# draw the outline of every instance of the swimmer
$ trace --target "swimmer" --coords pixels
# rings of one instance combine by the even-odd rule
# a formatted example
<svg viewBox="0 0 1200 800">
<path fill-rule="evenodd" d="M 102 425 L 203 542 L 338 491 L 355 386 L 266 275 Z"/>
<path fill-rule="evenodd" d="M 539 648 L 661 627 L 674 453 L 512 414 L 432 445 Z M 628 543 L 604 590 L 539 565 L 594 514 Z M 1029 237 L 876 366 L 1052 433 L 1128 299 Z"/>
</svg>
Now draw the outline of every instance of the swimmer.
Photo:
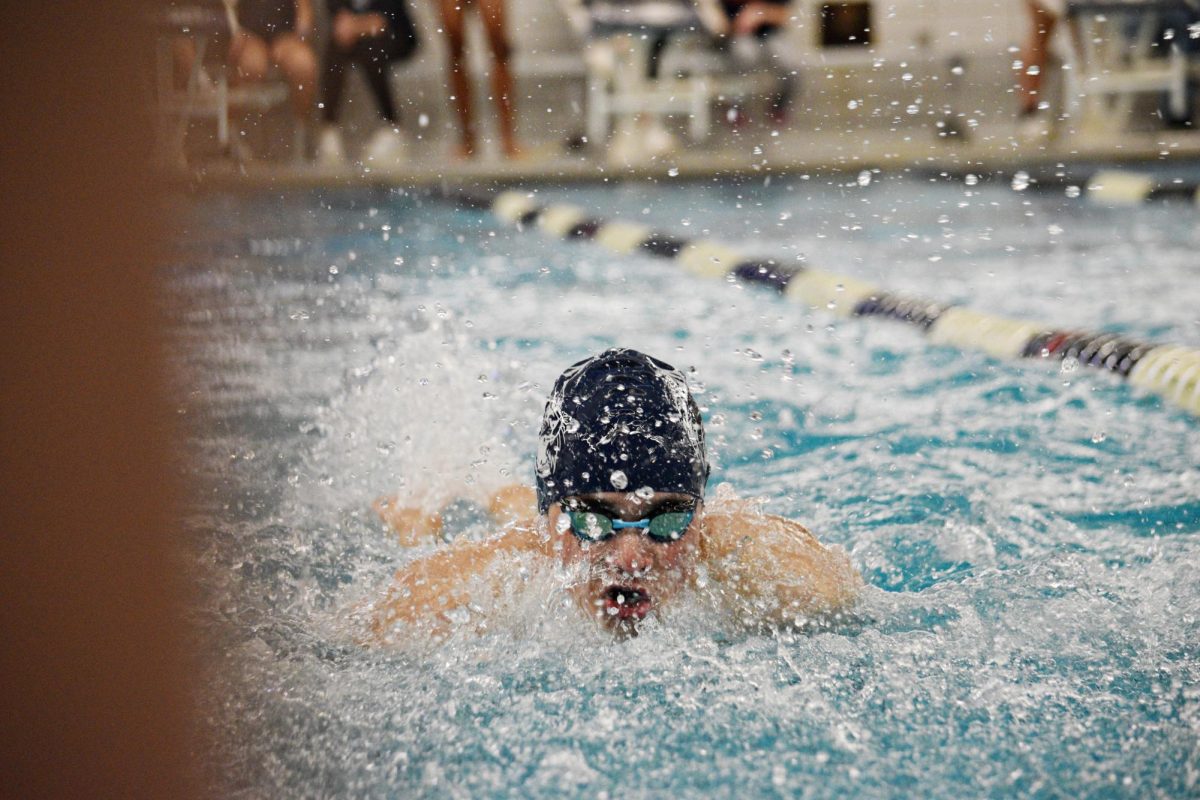
<svg viewBox="0 0 1200 800">
<path fill-rule="evenodd" d="M 724 500 L 705 507 L 705 491 L 709 473 L 701 415 L 682 374 L 666 363 L 631 349 L 612 349 L 569 367 L 555 382 L 541 422 L 536 468 L 536 490 L 510 486 L 495 494 L 487 510 L 503 530 L 485 541 L 453 542 L 399 570 L 386 597 L 371 608 L 371 640 L 388 643 L 407 625 L 423 626 L 436 635 L 445 634 L 465 610 L 478 611 L 480 590 L 496 596 L 519 575 L 523 559 L 558 564 L 574 577 L 567 590 L 580 610 L 617 634 L 636 634 L 639 624 L 670 609 L 687 589 L 713 592 L 739 623 L 749 627 L 798 627 L 839 618 L 852 610 L 864 582 L 843 551 L 825 547 L 799 523 L 755 511 L 750 504 Z M 443 528 L 439 515 L 400 506 L 394 498 L 376 502 L 376 511 L 410 544 L 436 539 Z"/>
</svg>

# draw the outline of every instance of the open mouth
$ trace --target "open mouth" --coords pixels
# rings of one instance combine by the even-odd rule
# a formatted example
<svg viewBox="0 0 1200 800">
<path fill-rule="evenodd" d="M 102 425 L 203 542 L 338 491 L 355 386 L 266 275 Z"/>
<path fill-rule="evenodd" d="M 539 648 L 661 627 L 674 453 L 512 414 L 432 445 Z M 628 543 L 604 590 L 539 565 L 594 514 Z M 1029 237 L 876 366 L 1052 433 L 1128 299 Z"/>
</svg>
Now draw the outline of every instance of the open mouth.
<svg viewBox="0 0 1200 800">
<path fill-rule="evenodd" d="M 606 615 L 621 620 L 635 619 L 640 620 L 646 617 L 650 610 L 652 602 L 649 594 L 637 587 L 613 585 L 606 589 L 602 596 Z"/>
</svg>

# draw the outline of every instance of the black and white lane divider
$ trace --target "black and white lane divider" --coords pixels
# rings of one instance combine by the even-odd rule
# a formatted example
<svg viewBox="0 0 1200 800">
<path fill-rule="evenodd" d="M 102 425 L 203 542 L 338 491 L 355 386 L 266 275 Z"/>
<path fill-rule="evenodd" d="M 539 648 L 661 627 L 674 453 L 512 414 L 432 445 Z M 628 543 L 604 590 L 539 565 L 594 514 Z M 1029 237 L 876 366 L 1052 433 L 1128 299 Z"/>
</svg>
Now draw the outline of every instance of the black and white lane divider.
<svg viewBox="0 0 1200 800">
<path fill-rule="evenodd" d="M 842 316 L 890 318 L 915 326 L 937 344 L 982 351 L 1000 359 L 1033 358 L 1074 361 L 1081 366 L 1107 371 L 1200 416 L 1200 349 L 1141 342 L 1112 334 L 1069 330 L 1038 322 L 1011 319 L 919 298 L 900 295 L 855 278 L 800 265 L 784 265 L 770 260 L 754 259 L 716 242 L 675 237 L 638 224 L 600 219 L 575 206 L 562 204 L 540 205 L 531 194 L 514 190 L 501 193 L 489 202 L 475 198 L 462 198 L 462 202 L 475 208 L 488 208 L 502 220 L 527 227 L 535 226 L 555 237 L 593 241 L 616 253 L 629 254 L 638 251 L 673 260 L 697 277 L 726 279 L 731 276 L 743 282 L 764 287 L 805 306 Z"/>
</svg>

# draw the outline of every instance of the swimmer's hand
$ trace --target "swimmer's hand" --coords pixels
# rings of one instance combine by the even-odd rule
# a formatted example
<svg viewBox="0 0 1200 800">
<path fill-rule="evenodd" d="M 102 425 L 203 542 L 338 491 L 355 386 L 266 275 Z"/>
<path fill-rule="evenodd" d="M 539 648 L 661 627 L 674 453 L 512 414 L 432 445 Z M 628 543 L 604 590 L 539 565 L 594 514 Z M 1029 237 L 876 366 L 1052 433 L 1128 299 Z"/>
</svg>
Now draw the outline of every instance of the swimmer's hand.
<svg viewBox="0 0 1200 800">
<path fill-rule="evenodd" d="M 440 539 L 444 523 L 440 514 L 429 513 L 419 508 L 402 506 L 396 496 L 385 496 L 377 499 L 372 503 L 372 507 L 384 523 L 388 524 L 403 546 L 414 546 L 431 543 Z"/>
<path fill-rule="evenodd" d="M 717 511 L 705 514 L 701 548 L 701 558 L 716 590 L 742 623 L 752 628 L 764 625 L 802 628 L 812 623 L 836 620 L 848 614 L 856 603 L 863 585 L 861 576 L 842 549 L 825 548 L 803 525 L 777 516 L 747 511 L 729 513 Z"/>
<path fill-rule="evenodd" d="M 513 484 L 500 489 L 491 496 L 488 506 L 488 512 L 493 522 L 503 529 L 519 523 L 531 522 L 537 515 L 536 492 L 530 487 L 517 484 Z"/>
<path fill-rule="evenodd" d="M 398 497 L 391 495 L 378 498 L 372 503 L 372 507 L 383 522 L 389 526 L 404 546 L 413 546 L 435 543 L 442 540 L 444 519 L 441 513 L 432 513 L 420 508 L 402 505 Z M 488 504 L 489 519 L 500 529 L 506 529 L 521 523 L 529 523 L 537 516 L 536 497 L 533 488 L 513 483 L 498 490 L 490 498 Z"/>
</svg>

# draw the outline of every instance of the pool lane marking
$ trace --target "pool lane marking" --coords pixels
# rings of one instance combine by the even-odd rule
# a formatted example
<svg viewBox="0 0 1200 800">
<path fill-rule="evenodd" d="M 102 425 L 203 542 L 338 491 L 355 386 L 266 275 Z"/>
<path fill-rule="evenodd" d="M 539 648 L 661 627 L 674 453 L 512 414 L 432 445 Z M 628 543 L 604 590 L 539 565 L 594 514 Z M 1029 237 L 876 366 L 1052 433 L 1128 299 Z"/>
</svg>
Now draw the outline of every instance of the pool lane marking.
<svg viewBox="0 0 1200 800">
<path fill-rule="evenodd" d="M 1025 356 L 1027 344 L 1039 334 L 1047 330 L 1047 326 L 1041 323 L 1015 320 L 958 307 L 953 307 L 945 310 L 931 326 L 929 336 L 932 342 L 983 351 L 999 359 L 1009 360 Z"/>
<path fill-rule="evenodd" d="M 714 242 L 701 240 L 687 243 L 675 258 L 690 272 L 704 278 L 724 278 L 731 272 L 731 268 L 748 261 L 745 257 L 736 250 Z"/>
<path fill-rule="evenodd" d="M 730 279 L 766 288 L 800 305 L 845 317 L 880 317 L 905 322 L 923 331 L 933 343 L 984 352 L 999 359 L 1073 360 L 1080 365 L 1108 372 L 1200 416 L 1200 349 L 1140 342 L 1114 334 L 1059 329 L 1041 322 L 1010 319 L 922 298 L 893 293 L 866 281 L 801 265 L 784 265 L 770 259 L 751 259 L 733 248 L 707 240 L 691 240 L 657 231 L 643 225 L 595 218 L 576 207 L 563 204 L 540 206 L 528 193 L 509 191 L 498 194 L 489 205 L 497 217 L 521 227 L 534 227 L 562 238 L 591 240 L 621 255 L 640 251 L 679 262 L 688 272 L 709 279 Z M 463 198 L 462 203 L 473 208 L 487 207 L 476 198 Z M 1125 188 L 1145 185 L 1126 182 Z"/>
<path fill-rule="evenodd" d="M 1102 170 L 1097 172 L 1089 179 L 1087 187 L 1087 197 L 1090 202 L 1107 205 L 1134 205 L 1149 201 L 1181 199 L 1200 205 L 1200 186 L 1195 182 L 1186 183 L 1178 182 L 1162 184 L 1152 175 L 1119 170 Z"/>
<path fill-rule="evenodd" d="M 619 254 L 626 255 L 635 251 L 644 240 L 651 234 L 651 230 L 645 226 L 635 224 L 619 222 L 601 222 L 593 237 L 597 243 Z"/>
<path fill-rule="evenodd" d="M 537 222 L 540 229 L 549 234 L 565 238 L 571 230 L 586 220 L 586 216 L 582 210 L 572 206 L 563 205 L 545 209 L 539 216 Z"/>
</svg>

